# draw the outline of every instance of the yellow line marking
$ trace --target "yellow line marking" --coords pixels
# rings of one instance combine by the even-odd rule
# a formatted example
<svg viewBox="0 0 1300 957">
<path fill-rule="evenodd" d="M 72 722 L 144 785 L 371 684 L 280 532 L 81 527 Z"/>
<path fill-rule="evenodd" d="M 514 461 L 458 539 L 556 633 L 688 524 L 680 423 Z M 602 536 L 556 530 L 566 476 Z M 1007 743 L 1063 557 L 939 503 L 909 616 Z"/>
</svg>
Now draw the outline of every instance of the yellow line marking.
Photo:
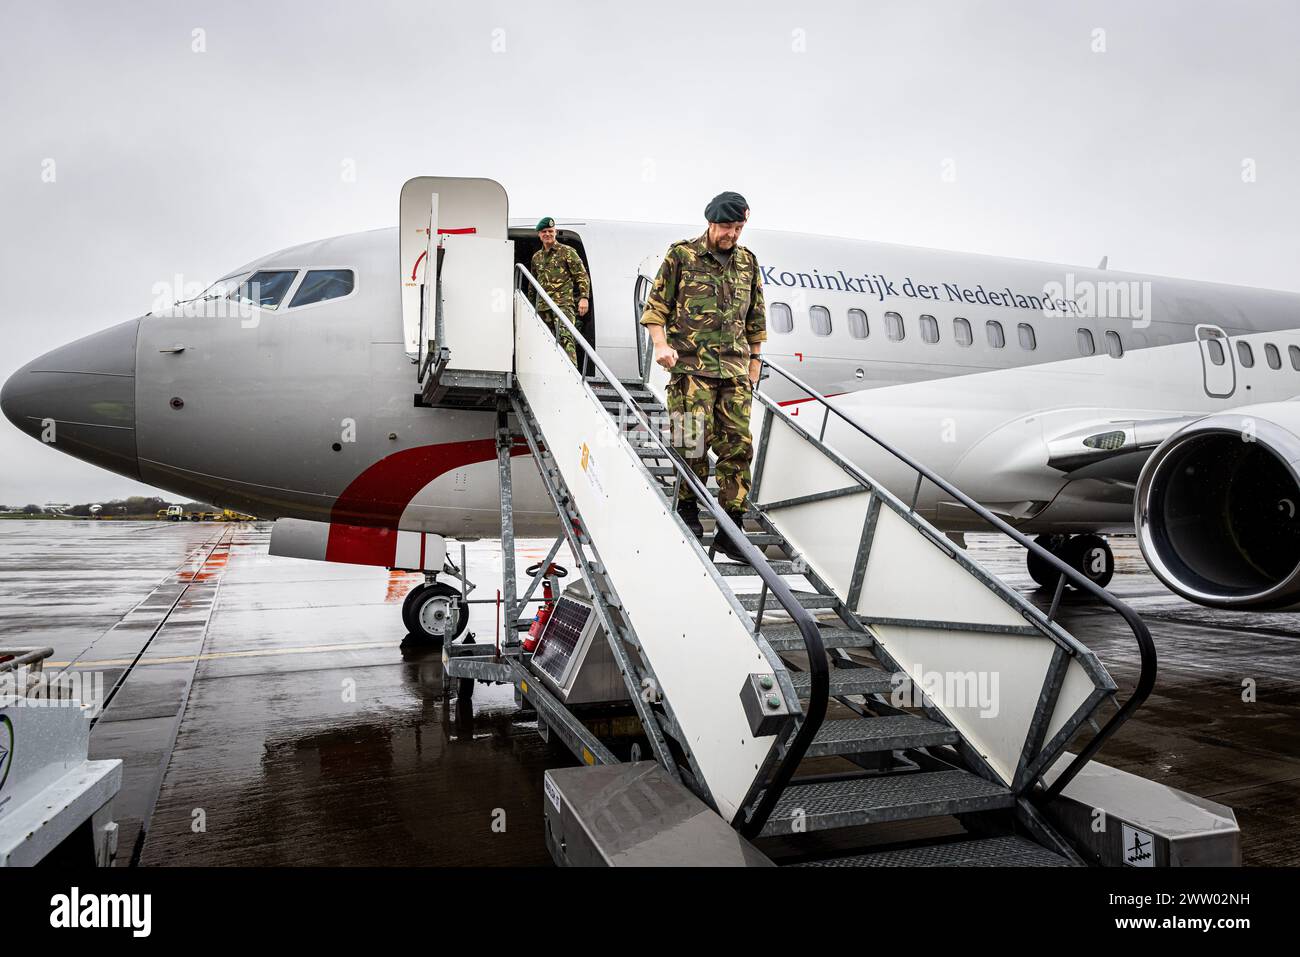
<svg viewBox="0 0 1300 957">
<path fill-rule="evenodd" d="M 163 664 L 203 661 L 231 658 L 240 658 L 294 654 L 308 654 L 337 651 L 364 650 L 396 646 L 394 642 L 368 642 L 364 643 L 305 646 L 276 649 L 206 653 L 199 655 L 173 656 L 146 658 L 139 659 L 138 665 Z M 80 669 L 130 665 L 135 659 L 129 658 L 77 662 L 75 668 Z M 69 667 L 73 662 L 59 661 L 45 661 L 44 665 L 48 667 Z"/>
</svg>

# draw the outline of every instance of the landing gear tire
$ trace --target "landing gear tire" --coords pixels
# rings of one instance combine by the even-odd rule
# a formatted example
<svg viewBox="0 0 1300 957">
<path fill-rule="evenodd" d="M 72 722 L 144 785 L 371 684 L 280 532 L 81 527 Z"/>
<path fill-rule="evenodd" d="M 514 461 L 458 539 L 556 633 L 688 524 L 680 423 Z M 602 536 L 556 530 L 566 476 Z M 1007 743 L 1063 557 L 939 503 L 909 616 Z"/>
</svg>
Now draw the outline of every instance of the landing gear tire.
<svg viewBox="0 0 1300 957">
<path fill-rule="evenodd" d="M 1054 588 L 1060 576 L 1059 571 L 1033 552 L 1029 551 L 1026 556 L 1027 570 L 1033 580 L 1043 589 Z M 1066 536 L 1058 535 L 1039 535 L 1034 542 L 1059 558 L 1061 549 L 1067 541 Z"/>
<path fill-rule="evenodd" d="M 459 596 L 459 590 L 449 585 L 440 583 L 426 584 L 414 588 L 408 595 L 403 607 L 403 620 L 411 636 L 438 644 L 459 639 L 466 631 L 468 624 L 468 609 L 464 607 L 458 608 L 453 627 L 452 622 L 452 604 Z"/>
<path fill-rule="evenodd" d="M 406 627 L 408 632 L 414 633 L 415 629 L 410 618 L 410 613 L 411 607 L 415 599 L 425 589 L 429 587 L 429 583 L 421 583 L 410 590 L 404 600 L 401 614 L 403 623 Z"/>
<path fill-rule="evenodd" d="M 1064 561 L 1099 587 L 1105 588 L 1112 579 L 1114 571 L 1114 558 L 1113 553 L 1107 541 L 1098 535 L 1086 534 L 1071 538 L 1061 550 L 1058 556 Z"/>
</svg>

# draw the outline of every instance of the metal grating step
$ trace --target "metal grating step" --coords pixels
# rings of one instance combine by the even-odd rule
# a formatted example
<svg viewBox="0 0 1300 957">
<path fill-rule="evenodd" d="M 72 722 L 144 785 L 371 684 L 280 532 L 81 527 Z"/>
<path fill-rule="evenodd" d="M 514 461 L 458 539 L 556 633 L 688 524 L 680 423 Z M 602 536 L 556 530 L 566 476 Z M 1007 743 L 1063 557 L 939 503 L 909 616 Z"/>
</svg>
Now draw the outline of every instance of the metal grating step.
<svg viewBox="0 0 1300 957">
<path fill-rule="evenodd" d="M 770 545 L 778 545 L 785 543 L 781 536 L 768 533 L 756 532 L 746 532 L 746 536 L 752 544 L 765 546 Z M 707 532 L 703 539 L 703 543 L 707 546 L 712 543 L 714 536 L 714 532 Z"/>
<path fill-rule="evenodd" d="M 724 560 L 724 556 L 718 555 L 715 559 L 715 566 L 721 576 L 728 577 L 741 577 L 756 576 L 757 572 L 750 565 L 739 563 L 729 560 Z M 778 576 L 801 575 L 802 571 L 794 562 L 783 560 L 772 560 L 768 563 Z"/>
<path fill-rule="evenodd" d="M 829 720 L 824 722 L 810 744 L 805 756 L 810 758 L 827 756 L 859 754 L 952 744 L 958 740 L 957 732 L 945 725 L 917 716 L 905 714 L 872 717 Z"/>
<path fill-rule="evenodd" d="M 637 401 L 638 407 L 649 416 L 665 413 L 667 408 L 656 401 Z M 616 397 L 607 398 L 601 397 L 601 405 L 605 409 L 616 413 L 624 408 L 624 402 Z"/>
<path fill-rule="evenodd" d="M 779 624 L 775 625 L 763 625 L 761 633 L 775 652 L 804 651 L 803 638 L 797 627 L 792 624 Z M 874 639 L 870 634 L 837 627 L 821 627 L 820 632 L 824 648 L 870 648 L 874 643 Z"/>
<path fill-rule="evenodd" d="M 798 867 L 1064 867 L 1073 866 L 1069 860 L 1020 836 L 1011 835 L 1002 837 L 965 840 L 895 850 L 853 855 L 792 865 Z"/>
<path fill-rule="evenodd" d="M 653 393 L 640 384 L 636 386 L 623 386 L 634 401 L 658 401 Z M 610 386 L 602 382 L 592 382 L 588 381 L 593 391 L 599 398 L 618 398 L 617 392 Z"/>
<path fill-rule="evenodd" d="M 794 597 L 803 608 L 810 609 L 832 609 L 838 604 L 838 600 L 835 596 L 806 592 L 794 592 Z M 745 593 L 737 596 L 741 604 L 746 610 L 757 611 L 761 595 L 757 593 Z M 775 611 L 780 609 L 780 605 L 776 601 L 773 595 L 769 593 L 765 598 L 764 606 L 767 611 Z"/>
<path fill-rule="evenodd" d="M 829 677 L 829 692 L 832 697 L 866 694 L 888 694 L 894 690 L 893 674 L 870 667 L 854 668 L 841 668 L 831 667 Z M 809 672 L 790 672 L 789 677 L 799 698 L 807 698 L 810 691 L 811 676 Z"/>
<path fill-rule="evenodd" d="M 1016 801 L 1012 792 L 966 771 L 954 770 L 920 772 L 807 784 L 793 784 L 785 788 L 760 835 L 769 836 L 796 833 L 796 827 L 807 832 L 877 823 L 974 812 L 1009 807 Z"/>
</svg>

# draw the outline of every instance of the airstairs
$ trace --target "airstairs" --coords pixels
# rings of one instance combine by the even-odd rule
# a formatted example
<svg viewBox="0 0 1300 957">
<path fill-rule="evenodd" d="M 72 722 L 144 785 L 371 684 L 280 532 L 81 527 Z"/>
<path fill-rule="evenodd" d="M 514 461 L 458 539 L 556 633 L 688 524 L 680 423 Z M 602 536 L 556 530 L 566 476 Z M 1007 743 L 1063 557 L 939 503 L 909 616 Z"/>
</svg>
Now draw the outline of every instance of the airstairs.
<svg viewBox="0 0 1300 957">
<path fill-rule="evenodd" d="M 918 475 L 911 503 L 894 496 L 836 449 L 877 440 L 789 372 L 768 361 L 764 371 L 805 396 L 797 421 L 760 388 L 754 404 L 755 460 L 750 509 L 738 530 L 674 448 L 661 388 L 654 377 L 619 379 L 522 266 L 512 264 L 494 239 L 481 239 L 485 257 L 476 259 L 464 234 L 440 231 L 437 211 L 450 205 L 435 195 L 426 260 L 436 270 L 422 284 L 415 346 L 423 401 L 432 406 L 494 408 L 501 493 L 506 633 L 499 646 L 447 644 L 446 673 L 463 681 L 508 681 L 537 716 L 539 730 L 560 740 L 586 766 L 650 760 L 664 787 L 682 787 L 745 840 L 780 844 L 785 863 L 842 866 L 1081 864 L 1085 858 L 1050 824 L 1042 806 L 1067 785 L 1151 690 L 1156 659 L 1146 628 L 1133 612 L 1044 551 L 1038 557 L 1061 573 L 1051 608 L 1044 612 L 989 572 L 914 511 L 917 495 L 926 481 L 1025 548 L 1038 548 L 936 475 L 885 445 Z M 1116 684 L 1093 653 L 1060 625 L 1057 615 L 1065 583 L 1096 597 L 1132 632 L 1144 660 L 1141 681 L 1121 705 Z M 561 534 L 524 595 L 515 595 L 512 454 L 525 443 L 560 519 Z M 524 610 L 562 543 L 575 558 L 582 583 L 565 591 L 533 652 L 519 642 Z M 569 328 L 594 374 L 587 378 L 571 363 L 531 304 L 544 300 Z M 698 542 L 673 508 L 682 487 L 697 498 L 713 530 Z M 590 718 L 620 709 L 634 714 L 640 731 L 629 749 Z M 499 328 L 498 354 L 458 366 L 460 343 L 480 337 Z M 712 548 L 717 529 L 744 536 L 747 563 L 731 562 Z M 490 308 L 500 289 L 512 267 L 509 312 Z M 947 819 L 949 828 L 903 828 L 896 839 L 887 828 Z M 418 181 L 419 188 L 450 193 L 460 181 Z M 461 277 L 447 271 L 456 259 L 477 263 Z M 485 284 L 478 300 L 456 284 Z"/>
</svg>

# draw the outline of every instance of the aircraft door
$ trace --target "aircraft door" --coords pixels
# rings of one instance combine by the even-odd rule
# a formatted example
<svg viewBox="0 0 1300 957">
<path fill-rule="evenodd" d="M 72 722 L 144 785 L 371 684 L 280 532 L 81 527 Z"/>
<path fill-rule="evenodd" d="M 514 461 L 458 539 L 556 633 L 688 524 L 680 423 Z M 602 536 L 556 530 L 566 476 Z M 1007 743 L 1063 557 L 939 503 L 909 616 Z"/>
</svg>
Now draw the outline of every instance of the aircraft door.
<svg viewBox="0 0 1300 957">
<path fill-rule="evenodd" d="M 1204 387 L 1208 396 L 1220 398 L 1231 396 L 1235 390 L 1235 366 L 1227 335 L 1220 327 L 1207 324 L 1198 324 L 1195 329 L 1202 366 Z"/>
<path fill-rule="evenodd" d="M 633 291 L 632 318 L 637 345 L 638 371 L 643 381 L 647 379 L 653 360 L 653 348 L 648 334 L 640 322 L 644 307 L 664 257 L 662 253 L 653 253 L 646 256 L 639 265 Z"/>
</svg>

